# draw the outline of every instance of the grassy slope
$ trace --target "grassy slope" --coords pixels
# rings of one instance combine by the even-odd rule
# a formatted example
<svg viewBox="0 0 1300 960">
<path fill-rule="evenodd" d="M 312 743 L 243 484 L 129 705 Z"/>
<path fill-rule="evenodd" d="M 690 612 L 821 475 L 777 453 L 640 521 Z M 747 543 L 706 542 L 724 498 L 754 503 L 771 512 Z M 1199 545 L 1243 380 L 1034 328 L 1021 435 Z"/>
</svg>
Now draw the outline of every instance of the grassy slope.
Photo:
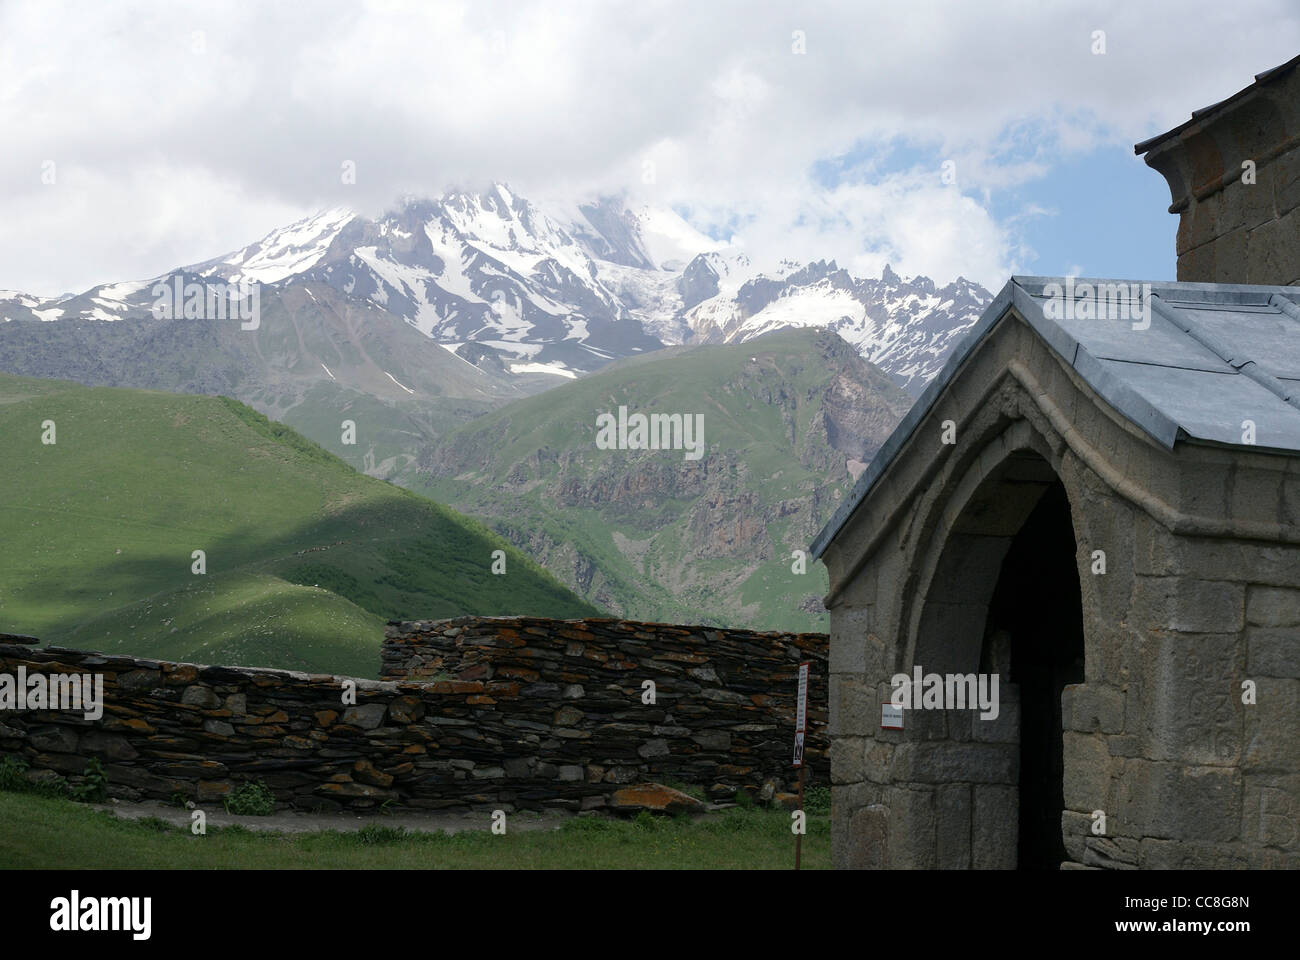
<svg viewBox="0 0 1300 960">
<path fill-rule="evenodd" d="M 486 831 L 411 834 L 399 839 L 377 828 L 358 833 L 261 834 L 237 828 L 212 828 L 206 836 L 196 836 L 158 821 L 126 822 L 70 801 L 0 791 L 0 869 L 46 868 L 54 862 L 84 869 L 569 869 L 790 869 L 794 857 L 789 814 L 783 811 L 733 810 L 693 822 L 680 820 L 618 821 L 575 817 L 558 830 L 513 831 L 499 837 Z M 805 870 L 830 867 L 829 816 L 809 814 L 802 863 Z M 374 828 L 384 827 L 383 817 L 376 817 Z"/>
<path fill-rule="evenodd" d="M 634 617 L 712 622 L 772 629 L 825 629 L 826 617 L 799 610 L 801 600 L 824 595 L 827 587 L 825 569 L 811 562 L 805 575 L 791 572 L 791 551 L 804 548 L 834 507 L 835 486 L 847 490 L 851 483 L 818 427 L 821 397 L 829 376 L 821 355 L 823 331 L 795 330 L 775 333 L 745 344 L 667 351 L 619 362 L 594 375 L 493 411 L 449 433 L 438 444 L 450 447 L 458 473 L 429 479 L 410 470 L 398 475 L 401 483 L 484 519 L 519 543 L 537 539 L 567 545 L 593 562 L 611 603 Z M 806 499 L 820 487 L 827 495 L 822 514 L 798 527 L 787 517 L 770 521 L 764 543 L 740 556 L 704 555 L 688 526 L 694 504 L 690 499 L 654 495 L 631 502 L 574 507 L 557 504 L 552 482 L 556 477 L 555 454 L 575 453 L 578 463 L 564 467 L 570 476 L 611 480 L 683 465 L 681 452 L 598 451 L 594 446 L 596 412 L 617 410 L 619 404 L 640 411 L 703 413 L 712 470 L 729 472 L 734 479 L 719 486 L 756 494 L 761 505 L 773 513 L 781 502 Z M 899 417 L 911 401 L 879 370 L 867 368 L 868 386 Z M 552 458 L 532 461 L 536 451 L 544 451 Z"/>
<path fill-rule="evenodd" d="M 484 401 L 454 398 L 421 398 L 417 400 L 387 400 L 334 384 L 322 383 L 309 389 L 302 400 L 277 418 L 339 457 L 355 469 L 373 476 L 386 477 L 409 465 L 423 444 L 491 409 L 491 404 Z M 342 423 L 348 420 L 355 424 L 355 443 L 343 444 Z M 249 397 L 250 405 L 259 406 L 259 397 Z"/>
<path fill-rule="evenodd" d="M 384 618 L 437 617 L 467 613 L 572 616 L 593 612 L 544 571 L 510 548 L 506 576 L 490 574 L 491 551 L 506 546 L 478 523 L 386 483 L 359 475 L 325 450 L 240 404 L 221 398 L 102 388 L 0 374 L 0 430 L 5 456 L 0 477 L 0 631 L 33 634 L 48 642 L 142 655 L 375 675 Z M 191 573 L 191 553 L 206 551 L 207 575 Z M 42 421 L 56 422 L 57 444 L 41 444 Z"/>
</svg>

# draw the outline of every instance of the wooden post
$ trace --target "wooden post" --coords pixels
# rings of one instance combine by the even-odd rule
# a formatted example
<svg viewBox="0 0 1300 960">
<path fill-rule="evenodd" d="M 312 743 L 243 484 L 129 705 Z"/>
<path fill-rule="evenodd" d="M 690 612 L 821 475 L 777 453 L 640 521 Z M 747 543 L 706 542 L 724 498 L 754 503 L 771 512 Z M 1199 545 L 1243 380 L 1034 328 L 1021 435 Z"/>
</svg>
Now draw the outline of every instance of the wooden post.
<svg viewBox="0 0 1300 960">
<path fill-rule="evenodd" d="M 811 662 L 805 661 L 799 665 L 798 678 L 794 764 L 799 767 L 799 775 L 797 801 L 797 816 L 803 818 L 802 829 L 796 833 L 795 868 L 797 872 L 801 866 L 801 847 L 803 832 L 806 828 L 807 819 L 804 810 L 804 789 L 805 767 L 804 752 L 806 732 L 807 698 Z"/>
<path fill-rule="evenodd" d="M 804 804 L 804 788 L 805 766 L 801 764 L 800 769 L 798 785 L 798 810 L 802 812 Z M 802 832 L 796 835 L 795 868 L 797 872 L 800 868 L 801 862 L 801 848 Z M 805 816 L 805 826 L 806 824 L 806 814 Z"/>
</svg>

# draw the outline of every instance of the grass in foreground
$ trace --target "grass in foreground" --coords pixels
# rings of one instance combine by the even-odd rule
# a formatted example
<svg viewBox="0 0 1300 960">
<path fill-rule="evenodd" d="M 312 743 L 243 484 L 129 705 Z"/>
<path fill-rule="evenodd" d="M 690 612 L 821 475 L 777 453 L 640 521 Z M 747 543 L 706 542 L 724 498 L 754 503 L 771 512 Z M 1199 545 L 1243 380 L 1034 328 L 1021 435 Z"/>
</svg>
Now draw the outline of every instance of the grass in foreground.
<svg viewBox="0 0 1300 960">
<path fill-rule="evenodd" d="M 292 834 L 254 832 L 242 827 L 210 828 L 206 836 L 196 836 L 158 820 L 126 821 L 63 799 L 0 791 L 0 869 L 48 868 L 141 869 L 787 869 L 793 866 L 794 842 L 787 811 L 733 809 L 698 820 L 656 818 L 646 814 L 629 821 L 575 817 L 557 830 L 518 831 L 499 837 L 483 831 L 457 833 L 405 833 L 385 824 L 382 817 L 356 833 L 334 831 Z M 803 867 L 821 870 L 830 866 L 830 817 L 810 814 L 803 844 Z"/>
</svg>

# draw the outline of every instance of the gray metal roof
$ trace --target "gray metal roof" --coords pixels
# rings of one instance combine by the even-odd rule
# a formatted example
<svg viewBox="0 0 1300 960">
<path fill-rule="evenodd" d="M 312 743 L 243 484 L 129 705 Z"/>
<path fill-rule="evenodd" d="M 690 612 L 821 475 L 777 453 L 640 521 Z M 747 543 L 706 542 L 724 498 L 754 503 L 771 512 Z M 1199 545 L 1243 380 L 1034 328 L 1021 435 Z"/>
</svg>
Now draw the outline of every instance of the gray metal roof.
<svg viewBox="0 0 1300 960">
<path fill-rule="evenodd" d="M 859 478 L 850 495 L 813 542 L 811 551 L 818 558 L 877 482 L 973 350 L 1008 313 L 1013 310 L 1113 408 L 1168 449 L 1181 440 L 1243 447 L 1243 420 L 1255 422 L 1255 451 L 1300 453 L 1300 287 L 1131 281 L 1079 278 L 1013 277 L 1000 291 Z M 1090 286 L 1108 319 L 1097 319 L 1084 310 L 1067 307 L 1071 290 L 1077 305 L 1088 299 Z M 1117 299 L 1120 289 L 1140 294 L 1136 300 Z"/>
</svg>

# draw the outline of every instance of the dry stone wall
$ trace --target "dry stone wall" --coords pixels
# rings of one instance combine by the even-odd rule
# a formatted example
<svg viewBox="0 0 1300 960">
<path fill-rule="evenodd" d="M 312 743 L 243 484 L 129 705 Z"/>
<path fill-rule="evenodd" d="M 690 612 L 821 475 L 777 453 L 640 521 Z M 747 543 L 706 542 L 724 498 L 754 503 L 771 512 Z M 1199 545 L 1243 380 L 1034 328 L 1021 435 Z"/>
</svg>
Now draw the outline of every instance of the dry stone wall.
<svg viewBox="0 0 1300 960">
<path fill-rule="evenodd" d="M 529 617 L 471 618 L 390 623 L 382 654 L 382 676 L 386 679 L 448 678 L 464 682 L 519 683 L 519 700 L 492 705 L 583 769 L 592 782 L 623 783 L 638 779 L 676 780 L 705 787 L 714 797 L 726 797 L 739 787 L 759 788 L 769 780 L 790 781 L 799 662 L 811 661 L 806 756 L 812 776 L 828 779 L 829 765 L 825 735 L 828 636 L 720 629 L 595 618 L 560 622 Z M 654 684 L 654 703 L 646 704 L 647 680 Z"/>
<path fill-rule="evenodd" d="M 795 675 L 799 660 L 813 660 L 807 753 L 814 781 L 829 779 L 824 738 L 826 635 L 782 635 L 599 620 L 472 619 L 392 625 L 384 651 L 384 675 L 401 679 L 370 680 L 274 670 L 185 664 L 32 645 L 31 639 L 0 635 L 0 675 L 98 675 L 103 677 L 103 716 L 88 720 L 80 710 L 0 710 L 0 753 L 25 757 L 33 776 L 79 778 L 93 757 L 102 763 L 111 797 L 217 803 L 242 781 L 262 780 L 276 795 L 277 805 L 320 810 L 369 810 L 385 805 L 427 809 L 598 809 L 624 785 L 653 779 L 699 785 L 719 800 L 776 779 L 777 790 L 790 781 Z M 655 704 L 642 703 L 644 680 L 656 683 Z"/>
</svg>

